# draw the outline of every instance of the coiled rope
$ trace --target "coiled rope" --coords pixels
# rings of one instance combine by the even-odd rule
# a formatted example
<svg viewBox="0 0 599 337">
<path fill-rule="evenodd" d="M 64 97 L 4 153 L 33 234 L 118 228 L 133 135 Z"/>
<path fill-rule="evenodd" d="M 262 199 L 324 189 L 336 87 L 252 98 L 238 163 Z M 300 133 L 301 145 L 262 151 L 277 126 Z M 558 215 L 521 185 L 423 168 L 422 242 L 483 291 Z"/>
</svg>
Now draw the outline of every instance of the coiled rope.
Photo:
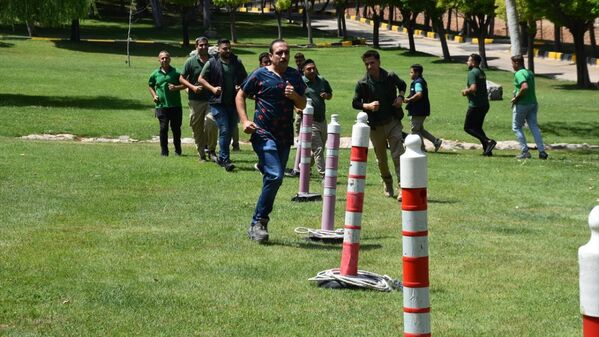
<svg viewBox="0 0 599 337">
<path fill-rule="evenodd" d="M 395 290 L 401 290 L 402 288 L 401 282 L 393 279 L 387 275 L 380 275 L 359 269 L 356 276 L 346 275 L 341 275 L 339 267 L 333 269 L 325 270 L 318 273 L 315 277 L 308 279 L 310 281 L 315 281 L 319 283 L 319 285 L 326 285 L 332 281 L 336 281 L 340 284 L 329 286 L 333 288 L 364 288 L 387 292 Z"/>
<path fill-rule="evenodd" d="M 344 228 L 334 230 L 312 229 L 305 227 L 297 227 L 294 231 L 295 233 L 304 235 L 307 234 L 309 238 L 314 238 L 323 240 L 330 239 L 343 239 L 344 232 Z"/>
</svg>

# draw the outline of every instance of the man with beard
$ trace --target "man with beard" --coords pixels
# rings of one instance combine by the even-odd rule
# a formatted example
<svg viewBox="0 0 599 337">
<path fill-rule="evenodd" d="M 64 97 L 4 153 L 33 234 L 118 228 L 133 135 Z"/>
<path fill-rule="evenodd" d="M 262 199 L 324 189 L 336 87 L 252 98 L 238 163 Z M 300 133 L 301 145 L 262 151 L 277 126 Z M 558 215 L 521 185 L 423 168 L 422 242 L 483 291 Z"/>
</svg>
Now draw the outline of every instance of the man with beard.
<svg viewBox="0 0 599 337">
<path fill-rule="evenodd" d="M 480 69 L 481 56 L 477 54 L 471 54 L 468 59 L 467 64 L 469 71 L 468 70 L 467 88 L 462 91 L 462 95 L 468 97 L 468 108 L 464 124 L 464 131 L 471 135 L 479 140 L 482 146 L 484 156 L 492 156 L 492 151 L 496 145 L 496 141 L 488 138 L 482 128 L 486 114 L 489 110 L 489 105 L 488 94 L 486 84 L 486 76 L 483 70 Z"/>
<path fill-rule="evenodd" d="M 242 63 L 231 51 L 231 45 L 229 40 L 223 39 L 218 41 L 218 54 L 207 62 L 202 70 L 198 82 L 212 93 L 209 102 L 212 115 L 216 120 L 219 130 L 219 151 L 218 164 L 230 173 L 235 168 L 230 159 L 230 152 L 229 145 L 231 141 L 232 132 L 238 120 L 235 104 L 235 95 L 240 86 L 247 76 L 247 73 Z"/>
<path fill-rule="evenodd" d="M 258 167 L 263 175 L 263 185 L 248 232 L 249 238 L 260 243 L 268 241 L 269 235 L 268 230 L 269 216 L 273 208 L 275 198 L 284 176 L 284 171 L 293 139 L 293 108 L 303 109 L 307 103 L 304 94 L 306 87 L 300 75 L 295 69 L 288 67 L 290 56 L 290 50 L 286 41 L 278 39 L 271 43 L 269 53 L 271 61 L 270 65 L 259 68 L 250 75 L 237 94 L 236 101 L 237 109 L 244 132 L 251 135 L 250 141 L 259 159 Z M 256 104 L 253 121 L 248 120 L 246 109 L 246 100 L 251 95 L 255 97 Z"/>
<path fill-rule="evenodd" d="M 183 71 L 180 76 L 179 81 L 188 88 L 188 103 L 190 111 L 190 124 L 198 153 L 200 163 L 206 161 L 206 155 L 203 151 L 206 144 L 206 140 L 204 130 L 204 121 L 208 111 L 208 94 L 199 83 L 198 79 L 204 66 L 209 60 L 208 50 L 209 46 L 207 37 L 198 37 L 196 40 L 196 53 L 186 60 Z"/>
</svg>

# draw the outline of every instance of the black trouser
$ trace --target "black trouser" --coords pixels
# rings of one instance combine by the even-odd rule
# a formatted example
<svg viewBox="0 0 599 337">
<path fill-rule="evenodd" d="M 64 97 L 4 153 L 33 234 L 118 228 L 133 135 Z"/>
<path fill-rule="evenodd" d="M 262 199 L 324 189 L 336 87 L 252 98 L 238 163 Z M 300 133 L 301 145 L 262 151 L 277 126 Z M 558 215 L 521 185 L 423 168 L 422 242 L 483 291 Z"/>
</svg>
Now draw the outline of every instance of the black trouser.
<svg viewBox="0 0 599 337">
<path fill-rule="evenodd" d="M 480 141 L 483 147 L 483 151 L 485 149 L 489 140 L 482 128 L 485 117 L 489 109 L 489 106 L 486 107 L 469 107 L 467 111 L 465 120 L 464 125 L 464 131 L 476 138 Z"/>
<path fill-rule="evenodd" d="M 182 107 L 172 107 L 168 108 L 156 108 L 156 117 L 159 121 L 160 125 L 160 137 L 161 155 L 168 155 L 169 152 L 168 147 L 168 134 L 169 122 L 173 137 L 173 142 L 176 154 L 181 154 L 181 136 L 182 114 Z"/>
</svg>

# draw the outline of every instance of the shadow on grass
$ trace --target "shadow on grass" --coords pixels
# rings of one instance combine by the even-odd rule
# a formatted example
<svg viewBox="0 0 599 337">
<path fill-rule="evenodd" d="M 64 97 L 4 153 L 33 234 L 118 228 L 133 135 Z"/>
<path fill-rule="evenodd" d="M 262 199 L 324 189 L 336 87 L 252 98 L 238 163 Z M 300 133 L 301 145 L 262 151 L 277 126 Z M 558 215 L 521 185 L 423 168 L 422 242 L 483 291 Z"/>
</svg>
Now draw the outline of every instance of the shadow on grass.
<svg viewBox="0 0 599 337">
<path fill-rule="evenodd" d="M 552 88 L 560 90 L 566 90 L 570 91 L 575 90 L 581 90 L 594 91 L 598 90 L 597 86 L 593 85 L 590 87 L 584 88 L 578 87 L 576 83 L 569 84 L 559 83 L 561 84 L 556 84 L 552 85 Z M 538 75 L 541 76 L 545 76 L 543 75 Z"/>
<path fill-rule="evenodd" d="M 454 63 L 465 64 L 468 59 L 470 55 L 470 54 L 466 55 L 451 55 L 451 60 L 448 61 L 443 59 L 440 59 L 432 61 L 433 64 L 447 64 Z M 498 59 L 498 57 L 487 57 L 487 61 L 490 61 Z M 496 67 L 492 67 L 490 68 L 494 68 Z"/>
<path fill-rule="evenodd" d="M 0 48 L 7 48 L 14 47 L 14 44 L 13 43 L 9 43 L 3 42 L 0 41 Z"/>
<path fill-rule="evenodd" d="M 140 109 L 147 108 L 148 105 L 135 100 L 123 99 L 118 97 L 108 96 L 39 96 L 19 94 L 6 94 L 0 93 L 0 106 L 24 107 L 29 106 L 58 107 L 65 107 L 106 110 L 123 109 Z"/>
<path fill-rule="evenodd" d="M 459 202 L 456 200 L 448 200 L 434 199 L 430 199 L 429 198 L 428 203 L 443 204 L 455 204 Z"/>
<path fill-rule="evenodd" d="M 583 123 L 579 122 L 574 122 L 570 123 L 564 122 L 550 122 L 542 123 L 541 127 L 543 134 L 547 134 L 559 136 L 569 136 L 582 137 L 586 139 L 591 138 L 599 139 L 599 121 L 594 122 L 588 121 Z"/>
<path fill-rule="evenodd" d="M 539 231 L 534 230 L 524 227 L 516 227 L 494 226 L 487 226 L 489 227 L 484 227 L 486 231 L 491 232 L 508 235 L 514 235 L 531 234 L 535 234 Z"/>
</svg>

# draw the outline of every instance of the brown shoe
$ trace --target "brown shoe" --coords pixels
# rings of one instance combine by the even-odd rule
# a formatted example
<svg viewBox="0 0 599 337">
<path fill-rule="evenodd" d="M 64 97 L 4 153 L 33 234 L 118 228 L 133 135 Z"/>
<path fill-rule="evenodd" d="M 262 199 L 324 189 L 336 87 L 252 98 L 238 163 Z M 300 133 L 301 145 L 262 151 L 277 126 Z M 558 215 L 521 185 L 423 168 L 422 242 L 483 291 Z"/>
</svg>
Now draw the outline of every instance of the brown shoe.
<svg viewBox="0 0 599 337">
<path fill-rule="evenodd" d="M 385 196 L 388 197 L 392 197 L 394 196 L 393 185 L 391 181 L 383 181 L 384 193 Z"/>
</svg>

